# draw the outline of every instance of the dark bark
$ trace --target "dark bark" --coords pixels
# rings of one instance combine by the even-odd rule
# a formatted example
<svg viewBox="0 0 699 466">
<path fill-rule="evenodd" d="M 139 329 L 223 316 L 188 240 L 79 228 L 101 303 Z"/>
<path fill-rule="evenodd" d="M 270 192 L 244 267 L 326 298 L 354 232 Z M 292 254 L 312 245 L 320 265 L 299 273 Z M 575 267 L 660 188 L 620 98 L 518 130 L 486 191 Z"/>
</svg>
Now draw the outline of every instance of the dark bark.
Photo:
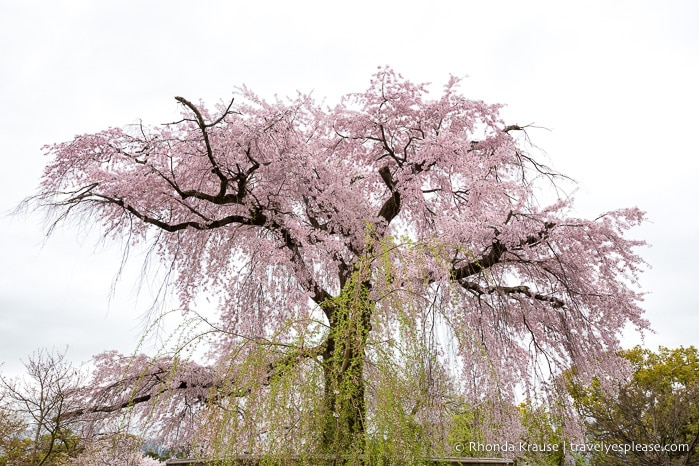
<svg viewBox="0 0 699 466">
<path fill-rule="evenodd" d="M 335 309 L 322 359 L 324 375 L 323 417 L 320 443 L 321 453 L 336 457 L 335 464 L 360 464 L 365 451 L 365 418 L 366 414 L 364 377 L 365 347 L 370 328 L 372 304 L 368 299 L 369 283 L 365 282 L 358 285 L 353 281 L 349 281 L 339 299 L 333 303 Z"/>
</svg>

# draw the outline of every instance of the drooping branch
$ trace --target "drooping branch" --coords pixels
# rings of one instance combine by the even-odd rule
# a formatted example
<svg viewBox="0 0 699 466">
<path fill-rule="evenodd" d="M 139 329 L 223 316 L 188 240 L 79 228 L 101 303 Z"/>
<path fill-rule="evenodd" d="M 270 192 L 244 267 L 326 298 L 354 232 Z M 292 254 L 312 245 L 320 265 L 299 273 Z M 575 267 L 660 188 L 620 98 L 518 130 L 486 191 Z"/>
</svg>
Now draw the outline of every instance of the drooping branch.
<svg viewBox="0 0 699 466">
<path fill-rule="evenodd" d="M 451 277 L 465 289 L 479 296 L 495 294 L 508 295 L 522 295 L 538 301 L 551 303 L 553 308 L 561 308 L 565 306 L 565 302 L 559 298 L 531 290 L 529 286 L 523 285 L 510 286 L 496 285 L 482 286 L 472 281 L 466 279 L 478 274 L 500 263 L 504 254 L 509 250 L 497 237 L 499 233 L 496 229 L 496 237 L 488 251 L 479 258 L 459 267 L 453 267 Z M 548 237 L 555 224 L 550 222 L 545 222 L 542 230 L 528 236 L 510 248 L 514 251 L 519 251 L 526 247 L 534 247 L 538 245 Z M 511 212 L 507 221 L 513 216 Z"/>
<path fill-rule="evenodd" d="M 267 228 L 280 234 L 286 248 L 292 253 L 291 260 L 298 266 L 300 274 L 299 277 L 302 284 L 307 290 L 313 293 L 312 299 L 323 311 L 330 321 L 334 306 L 331 305 L 332 295 L 319 284 L 313 277 L 303 259 L 302 252 L 302 246 L 293 236 L 289 230 L 276 222 L 272 222 Z"/>
<path fill-rule="evenodd" d="M 102 195 L 95 195 L 95 197 L 116 205 L 122 208 L 144 222 L 158 227 L 169 232 L 174 232 L 190 228 L 197 230 L 210 230 L 232 224 L 236 224 L 252 226 L 265 226 L 267 219 L 261 212 L 257 212 L 249 218 L 241 215 L 232 215 L 208 222 L 203 223 L 201 222 L 189 221 L 174 223 L 169 223 L 158 219 L 145 213 L 141 212 L 132 206 L 125 203 L 123 199 L 113 198 Z"/>
<path fill-rule="evenodd" d="M 483 287 L 476 283 L 466 280 L 460 280 L 459 282 L 462 287 L 480 296 L 483 295 L 497 294 L 508 295 L 522 295 L 539 301 L 551 303 L 552 307 L 557 308 L 561 308 L 565 306 L 565 302 L 559 298 L 542 294 L 531 290 L 529 286 L 524 285 L 512 286 L 491 286 Z"/>
<path fill-rule="evenodd" d="M 76 419 L 92 414 L 109 414 L 151 401 L 155 401 L 164 396 L 176 396 L 181 392 L 185 397 L 187 391 L 194 392 L 196 402 L 205 405 L 228 398 L 243 398 L 254 392 L 251 386 L 233 387 L 229 379 L 217 379 L 211 370 L 207 370 L 208 376 L 199 380 L 195 377 L 178 377 L 173 365 L 172 369 L 160 368 L 121 379 L 100 390 L 95 397 L 108 398 L 116 392 L 117 401 L 79 408 L 62 414 L 62 419 Z M 258 388 L 266 387 L 305 360 L 318 358 L 326 350 L 325 343 L 309 348 L 297 348 L 269 363 L 265 374 L 258 382 Z"/>
<path fill-rule="evenodd" d="M 459 282 L 465 278 L 479 273 L 490 268 L 499 262 L 501 258 L 507 249 L 502 243 L 497 240 L 495 240 L 487 253 L 481 256 L 480 258 L 460 267 L 454 268 L 452 271 L 452 278 Z"/>
<path fill-rule="evenodd" d="M 200 222 L 190 221 L 174 223 L 169 223 L 142 212 L 124 202 L 124 200 L 96 194 L 91 194 L 96 198 L 119 206 L 144 222 L 155 226 L 169 232 L 174 232 L 191 228 L 197 230 L 210 230 L 233 224 L 262 227 L 279 234 L 285 246 L 292 254 L 291 259 L 299 267 L 301 274 L 301 284 L 309 291 L 313 293 L 312 300 L 327 313 L 331 311 L 333 307 L 328 304 L 332 297 L 330 293 L 326 290 L 313 278 L 303 260 L 301 251 L 302 247 L 286 228 L 275 222 L 270 222 L 267 216 L 258 208 L 248 217 L 240 215 L 232 215 L 207 222 Z"/>
<path fill-rule="evenodd" d="M 503 132 L 508 133 L 511 131 L 524 131 L 525 128 L 522 127 L 516 124 L 511 124 L 513 125 L 509 125 L 504 128 L 503 127 Z"/>
<path fill-rule="evenodd" d="M 488 250 L 488 252 L 483 254 L 481 257 L 466 264 L 452 269 L 452 274 L 453 279 L 460 281 L 470 276 L 472 276 L 492 267 L 496 264 L 500 262 L 503 256 L 509 250 L 498 238 L 499 233 L 496 229 L 496 236 Z M 520 250 L 526 247 L 535 247 L 548 237 L 551 230 L 555 227 L 555 223 L 546 222 L 543 229 L 535 233 L 528 236 L 510 248 L 513 250 Z"/>
</svg>

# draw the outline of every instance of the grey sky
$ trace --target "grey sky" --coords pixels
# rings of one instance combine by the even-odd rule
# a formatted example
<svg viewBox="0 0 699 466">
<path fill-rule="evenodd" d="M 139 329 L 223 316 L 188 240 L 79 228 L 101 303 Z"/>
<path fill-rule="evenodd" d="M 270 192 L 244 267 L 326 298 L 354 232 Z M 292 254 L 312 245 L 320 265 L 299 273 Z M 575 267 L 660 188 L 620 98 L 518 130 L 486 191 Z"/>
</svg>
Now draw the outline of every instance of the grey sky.
<svg viewBox="0 0 699 466">
<path fill-rule="evenodd" d="M 646 338 L 649 347 L 697 344 L 699 263 L 699 221 L 694 211 L 698 192 L 699 155 L 695 139 L 699 101 L 699 3 L 692 1 L 493 2 L 473 1 L 409 1 L 297 2 L 69 1 L 0 1 L 0 211 L 6 212 L 35 190 L 44 164 L 41 145 L 71 139 L 74 135 L 143 120 L 150 125 L 174 120 L 177 110 L 175 95 L 212 102 L 229 99 L 234 87 L 244 83 L 265 96 L 293 94 L 297 89 L 334 102 L 341 93 L 364 90 L 376 66 L 388 64 L 411 80 L 444 83 L 450 74 L 467 77 L 461 89 L 470 97 L 509 104 L 504 113 L 509 122 L 547 127 L 530 131 L 530 136 L 555 168 L 578 180 L 578 215 L 590 217 L 615 208 L 636 205 L 648 212 L 650 222 L 630 234 L 654 245 L 640 251 L 653 268 L 643 277 L 647 315 L 657 333 Z M 0 224 L 0 360 L 6 363 L 3 370 L 15 371 L 21 359 L 40 346 L 62 348 L 69 345 L 69 358 L 80 362 L 105 349 L 134 350 L 143 327 L 141 317 L 150 303 L 148 289 L 136 299 L 133 287 L 141 263 L 134 257 L 111 300 L 108 294 L 121 257 L 118 245 L 94 246 L 99 236 L 86 225 L 66 226 L 45 243 L 39 217 L 1 217 Z M 626 346 L 638 343 L 638 337 L 628 336 Z"/>
</svg>

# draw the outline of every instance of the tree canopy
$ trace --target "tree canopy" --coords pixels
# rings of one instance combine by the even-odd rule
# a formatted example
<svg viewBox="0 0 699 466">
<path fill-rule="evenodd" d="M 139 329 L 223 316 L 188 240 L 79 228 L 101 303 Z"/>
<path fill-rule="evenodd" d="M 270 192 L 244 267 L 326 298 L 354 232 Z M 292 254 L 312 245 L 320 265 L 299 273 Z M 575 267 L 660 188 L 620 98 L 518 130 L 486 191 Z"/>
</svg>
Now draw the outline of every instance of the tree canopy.
<svg viewBox="0 0 699 466">
<path fill-rule="evenodd" d="M 655 352 L 638 346 L 620 354 L 632 364 L 633 376 L 627 381 L 620 381 L 616 390 L 605 391 L 597 379 L 587 386 L 571 385 L 571 391 L 577 408 L 585 422 L 588 438 L 599 443 L 650 446 L 654 447 L 627 451 L 612 450 L 599 454 L 597 459 L 603 464 L 616 465 L 643 465 L 672 464 L 695 465 L 699 464 L 697 449 L 699 445 L 699 354 L 694 347 L 672 349 L 661 347 Z"/>
<path fill-rule="evenodd" d="M 153 358 L 106 353 L 99 358 L 92 395 L 74 415 L 102 417 L 128 407 L 158 420 L 158 429 L 179 440 L 242 451 L 305 450 L 363 455 L 370 439 L 390 439 L 397 430 L 408 444 L 432 448 L 444 441 L 451 405 L 466 400 L 473 405 L 512 397 L 516 389 L 530 390 L 574 364 L 581 379 L 622 368 L 616 356 L 619 335 L 627 324 L 644 329 L 637 278 L 644 264 L 634 249 L 644 242 L 626 238 L 626 230 L 642 221 L 644 215 L 636 208 L 607 212 L 592 220 L 572 217 L 570 196 L 546 205 L 540 195 L 562 178 L 526 151 L 526 128 L 502 122 L 498 106 L 470 100 L 459 93 L 459 79 L 451 78 L 437 98 L 429 98 L 428 85 L 414 84 L 386 67 L 374 74 L 367 91 L 346 95 L 336 107 L 327 108 L 306 95 L 269 101 L 242 87 L 234 101 L 211 108 L 180 97 L 182 119 L 166 125 L 114 128 L 45 147 L 50 159 L 34 202 L 48 209 L 55 223 L 73 217 L 97 226 L 106 238 L 146 244 L 162 263 L 185 312 L 196 313 L 197 297 L 205 296 L 218 303 L 219 320 L 208 322 L 209 360 L 196 362 L 172 355 Z"/>
</svg>

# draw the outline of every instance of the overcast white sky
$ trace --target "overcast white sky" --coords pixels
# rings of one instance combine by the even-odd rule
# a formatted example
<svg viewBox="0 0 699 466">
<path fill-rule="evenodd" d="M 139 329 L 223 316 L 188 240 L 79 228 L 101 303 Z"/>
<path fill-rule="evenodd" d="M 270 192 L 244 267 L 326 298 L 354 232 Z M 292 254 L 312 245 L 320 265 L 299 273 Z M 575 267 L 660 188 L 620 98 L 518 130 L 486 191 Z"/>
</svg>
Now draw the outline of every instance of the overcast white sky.
<svg viewBox="0 0 699 466">
<path fill-rule="evenodd" d="M 651 221 L 631 234 L 652 244 L 641 253 L 652 266 L 643 279 L 647 316 L 656 332 L 645 339 L 648 347 L 698 344 L 699 314 L 699 220 L 697 216 L 699 157 L 695 136 L 699 127 L 699 1 L 682 1 L 379 1 L 326 2 L 296 1 L 62 1 L 0 0 L 0 213 L 0 360 L 8 373 L 18 370 L 20 360 L 39 347 L 69 348 L 68 357 L 78 362 L 106 349 L 134 350 L 142 330 L 140 317 L 151 303 L 146 292 L 137 300 L 132 287 L 140 265 L 136 257 L 110 301 L 109 290 L 119 265 L 120 249 L 112 244 L 94 248 L 97 237 L 76 226 L 62 229 L 45 243 L 40 216 L 14 217 L 3 215 L 35 191 L 45 160 L 40 146 L 71 139 L 74 135 L 137 122 L 156 124 L 174 120 L 177 110 L 175 95 L 212 102 L 229 99 L 235 86 L 245 84 L 267 96 L 305 91 L 332 102 L 342 93 L 364 90 L 377 66 L 388 64 L 411 80 L 444 83 L 450 74 L 467 77 L 462 90 L 469 97 L 508 104 L 504 113 L 509 123 L 539 125 L 550 130 L 531 130 L 530 135 L 554 167 L 579 181 L 578 214 L 589 217 L 618 207 L 637 206 L 647 211 Z M 626 347 L 638 343 L 638 337 L 627 336 Z"/>
</svg>

